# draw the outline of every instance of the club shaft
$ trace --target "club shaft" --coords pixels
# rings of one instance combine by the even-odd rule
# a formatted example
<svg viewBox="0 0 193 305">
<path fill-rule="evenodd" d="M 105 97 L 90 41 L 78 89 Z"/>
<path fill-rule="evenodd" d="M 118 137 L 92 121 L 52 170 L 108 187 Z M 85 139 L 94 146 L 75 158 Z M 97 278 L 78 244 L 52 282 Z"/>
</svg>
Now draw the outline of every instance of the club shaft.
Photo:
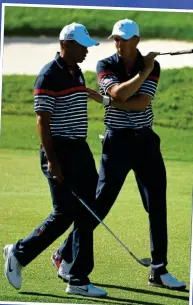
<svg viewBox="0 0 193 305">
<path fill-rule="evenodd" d="M 128 247 L 124 245 L 124 244 L 111 230 L 101 219 L 97 216 L 83 200 L 77 195 L 72 191 L 72 194 L 84 205 L 97 220 L 104 226 L 107 230 L 124 248 L 136 261 L 143 265 L 139 259 L 130 251 Z"/>
<path fill-rule="evenodd" d="M 171 52 L 167 52 L 161 53 L 158 55 L 176 55 L 189 54 L 193 53 L 193 49 L 188 49 L 190 50 L 186 50 Z"/>
</svg>

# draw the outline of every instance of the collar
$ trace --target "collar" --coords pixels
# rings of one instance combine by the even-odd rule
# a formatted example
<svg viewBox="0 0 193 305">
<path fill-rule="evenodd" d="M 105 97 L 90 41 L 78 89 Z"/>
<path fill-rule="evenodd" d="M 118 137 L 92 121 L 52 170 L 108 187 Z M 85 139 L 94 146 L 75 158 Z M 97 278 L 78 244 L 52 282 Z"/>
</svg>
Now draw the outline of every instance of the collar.
<svg viewBox="0 0 193 305">
<path fill-rule="evenodd" d="M 132 72 L 132 74 L 136 72 L 138 73 L 139 70 L 143 69 L 144 65 L 144 60 L 142 55 L 138 49 L 137 50 L 137 56 L 133 66 L 130 72 Z M 125 64 L 122 59 L 117 52 L 115 55 L 116 64 L 117 63 L 125 69 Z"/>
<path fill-rule="evenodd" d="M 72 66 L 68 65 L 68 63 L 61 57 L 59 52 L 57 52 L 55 57 L 55 61 L 60 69 L 66 69 L 64 68 L 70 69 L 71 67 Z M 76 69 L 78 68 L 79 70 L 80 68 L 77 64 L 73 67 Z"/>
</svg>

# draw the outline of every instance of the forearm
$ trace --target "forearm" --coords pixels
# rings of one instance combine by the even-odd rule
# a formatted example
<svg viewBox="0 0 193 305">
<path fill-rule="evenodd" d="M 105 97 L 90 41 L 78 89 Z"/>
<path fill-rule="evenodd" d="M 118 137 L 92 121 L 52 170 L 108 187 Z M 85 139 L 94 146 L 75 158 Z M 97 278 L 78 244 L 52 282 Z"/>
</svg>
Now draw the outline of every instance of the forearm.
<svg viewBox="0 0 193 305">
<path fill-rule="evenodd" d="M 49 125 L 49 123 L 43 119 L 39 117 L 38 116 L 37 121 L 38 132 L 40 139 L 41 143 L 43 146 L 46 154 L 47 160 L 51 162 L 56 161 L 56 156 L 53 145 L 52 137 Z"/>
<path fill-rule="evenodd" d="M 150 99 L 148 102 L 147 96 L 145 99 L 144 96 L 143 96 L 137 95 L 139 96 L 134 96 L 129 98 L 125 101 L 119 101 L 112 99 L 110 105 L 114 107 L 122 110 L 133 111 L 140 112 L 145 111 L 150 102 Z"/>
<path fill-rule="evenodd" d="M 144 82 L 145 80 L 148 76 L 150 72 L 148 70 L 144 70 L 144 71 L 139 72 L 136 76 L 129 80 L 120 84 L 109 90 L 109 94 L 116 100 L 122 101 L 126 101 L 127 99 L 135 94 Z"/>
</svg>

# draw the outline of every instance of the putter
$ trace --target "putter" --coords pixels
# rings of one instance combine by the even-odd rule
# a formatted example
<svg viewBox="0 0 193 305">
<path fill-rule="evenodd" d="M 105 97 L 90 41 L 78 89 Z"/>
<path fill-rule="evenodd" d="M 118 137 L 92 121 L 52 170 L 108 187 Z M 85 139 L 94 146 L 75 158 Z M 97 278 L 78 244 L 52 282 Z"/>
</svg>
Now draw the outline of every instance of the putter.
<svg viewBox="0 0 193 305">
<path fill-rule="evenodd" d="M 104 226 L 107 230 L 118 242 L 135 260 L 136 261 L 140 264 L 146 267 L 149 267 L 151 263 L 151 259 L 149 258 L 145 258 L 139 259 L 131 252 L 127 246 L 125 246 L 123 242 L 115 235 L 101 219 L 96 215 L 82 199 L 76 194 L 72 191 L 72 193 L 77 199 L 78 200 L 82 203 L 99 222 Z"/>
<path fill-rule="evenodd" d="M 193 53 L 193 49 L 188 49 L 190 50 L 186 50 L 171 52 L 165 52 L 158 54 L 161 55 L 176 55 L 189 54 Z"/>
</svg>

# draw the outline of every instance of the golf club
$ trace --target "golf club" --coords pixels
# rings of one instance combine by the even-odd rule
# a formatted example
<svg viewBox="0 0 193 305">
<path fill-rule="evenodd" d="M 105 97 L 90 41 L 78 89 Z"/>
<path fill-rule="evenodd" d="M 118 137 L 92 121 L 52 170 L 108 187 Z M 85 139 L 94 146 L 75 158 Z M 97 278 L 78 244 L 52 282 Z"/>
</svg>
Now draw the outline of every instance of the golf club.
<svg viewBox="0 0 193 305">
<path fill-rule="evenodd" d="M 165 52 L 158 54 L 161 55 L 176 55 L 189 54 L 193 53 L 193 49 L 188 49 L 190 50 L 186 50 L 171 52 Z"/>
<path fill-rule="evenodd" d="M 124 249 L 140 264 L 146 267 L 149 267 L 151 263 L 151 259 L 149 258 L 145 258 L 139 259 L 130 251 L 128 247 L 124 245 L 122 241 L 115 235 L 101 219 L 96 215 L 82 199 L 72 191 L 72 193 L 77 199 L 78 200 L 84 205 L 97 220 L 102 224 L 113 237 L 117 240 L 119 244 L 121 244 Z"/>
</svg>

